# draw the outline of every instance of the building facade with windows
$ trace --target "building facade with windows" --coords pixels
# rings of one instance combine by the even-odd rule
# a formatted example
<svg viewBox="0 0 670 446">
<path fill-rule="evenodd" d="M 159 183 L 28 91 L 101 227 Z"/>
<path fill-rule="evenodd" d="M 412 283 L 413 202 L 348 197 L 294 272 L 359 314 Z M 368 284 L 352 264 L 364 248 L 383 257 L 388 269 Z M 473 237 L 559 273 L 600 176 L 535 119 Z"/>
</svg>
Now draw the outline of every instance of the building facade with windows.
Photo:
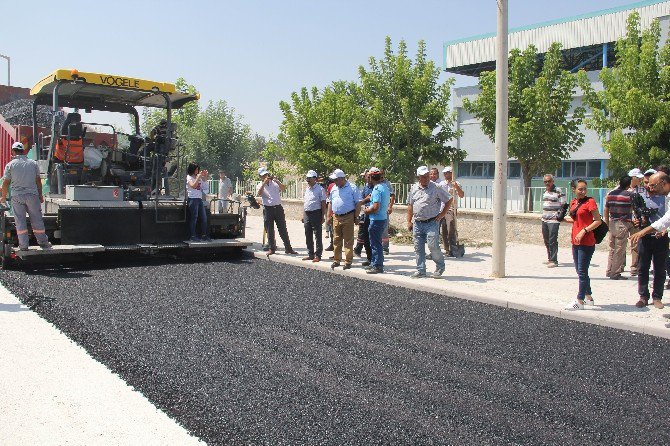
<svg viewBox="0 0 670 446">
<path fill-rule="evenodd" d="M 574 72 L 585 68 L 594 89 L 603 89 L 598 77 L 601 68 L 615 66 L 615 42 L 626 35 L 626 20 L 632 11 L 636 11 L 640 14 L 642 30 L 648 28 L 654 19 L 658 19 L 661 26 L 661 46 L 667 40 L 670 21 L 670 1 L 647 0 L 620 7 L 569 18 L 511 30 L 509 36 L 509 48 L 526 49 L 531 43 L 537 47 L 540 54 L 544 54 L 553 42 L 561 42 L 567 70 Z M 455 141 L 457 147 L 468 152 L 465 160 L 458 164 L 456 171 L 459 180 L 465 184 L 487 186 L 492 185 L 494 173 L 495 145 L 484 133 L 479 120 L 463 108 L 463 98 L 475 99 L 479 91 L 477 85 L 455 88 L 453 94 L 453 104 L 457 117 L 457 127 L 463 130 L 463 135 Z M 481 72 L 495 70 L 495 33 L 444 43 L 444 71 L 472 77 L 474 85 Z M 563 161 L 561 167 L 552 173 L 556 176 L 559 184 L 566 184 L 571 178 L 581 177 L 591 179 L 609 177 L 608 164 L 609 155 L 604 151 L 599 134 L 582 126 L 584 143 L 570 158 Z M 511 188 L 523 188 L 520 164 L 511 158 L 508 164 L 508 183 Z M 573 108 L 583 104 L 579 89 L 573 101 Z M 533 180 L 533 186 L 542 186 L 541 177 Z"/>
</svg>

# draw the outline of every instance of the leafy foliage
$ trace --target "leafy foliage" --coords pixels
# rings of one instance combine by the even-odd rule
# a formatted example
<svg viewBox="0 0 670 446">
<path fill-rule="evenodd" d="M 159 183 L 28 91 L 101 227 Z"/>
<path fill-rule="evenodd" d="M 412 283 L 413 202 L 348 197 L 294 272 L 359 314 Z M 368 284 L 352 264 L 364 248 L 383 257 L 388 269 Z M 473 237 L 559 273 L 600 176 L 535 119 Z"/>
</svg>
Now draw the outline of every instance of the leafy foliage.
<svg viewBox="0 0 670 446">
<path fill-rule="evenodd" d="M 561 44 L 553 43 L 546 54 L 542 65 L 536 48 L 532 45 L 522 52 L 517 49 L 511 51 L 509 62 L 509 140 L 508 145 L 509 155 L 520 162 L 525 187 L 530 187 L 532 177 L 559 168 L 561 160 L 568 157 L 571 152 L 576 151 L 583 142 L 584 137 L 579 128 L 583 120 L 585 109 L 579 105 L 571 111 L 572 100 L 577 83 L 577 77 L 562 68 Z M 480 119 L 484 133 L 494 142 L 495 136 L 496 110 L 496 72 L 483 72 L 479 80 L 480 94 L 474 101 L 464 100 L 464 107 Z"/>
<path fill-rule="evenodd" d="M 426 59 L 425 43 L 421 41 L 414 61 L 407 57 L 407 49 L 404 40 L 399 43 L 397 55 L 393 52 L 390 38 L 386 37 L 384 57 L 380 60 L 370 57 L 369 68 L 359 67 L 359 83 L 338 81 L 320 90 L 303 88 L 299 93 L 292 93 L 290 103 L 282 101 L 280 105 L 284 118 L 278 139 L 282 146 L 287 160 L 295 164 L 302 170 L 317 169 L 325 173 L 339 167 L 349 173 L 356 172 L 372 165 L 384 168 L 391 180 L 410 180 L 418 163 L 447 163 L 451 159 L 462 159 L 463 154 L 447 144 L 460 133 L 454 130 L 455 115 L 447 110 L 453 78 L 439 85 L 440 69 Z"/>
<path fill-rule="evenodd" d="M 640 15 L 634 11 L 627 19 L 627 35 L 618 41 L 615 48 L 616 62 L 615 67 L 603 69 L 600 74 L 604 89 L 600 91 L 594 91 L 585 73 L 580 73 L 580 85 L 585 93 L 585 101 L 591 109 L 592 117 L 586 124 L 597 131 L 602 137 L 604 149 L 611 155 L 610 168 L 617 173 L 624 172 L 632 166 L 648 166 L 670 163 L 670 40 L 659 50 L 661 29 L 658 20 L 654 20 L 648 29 L 640 31 Z"/>
</svg>

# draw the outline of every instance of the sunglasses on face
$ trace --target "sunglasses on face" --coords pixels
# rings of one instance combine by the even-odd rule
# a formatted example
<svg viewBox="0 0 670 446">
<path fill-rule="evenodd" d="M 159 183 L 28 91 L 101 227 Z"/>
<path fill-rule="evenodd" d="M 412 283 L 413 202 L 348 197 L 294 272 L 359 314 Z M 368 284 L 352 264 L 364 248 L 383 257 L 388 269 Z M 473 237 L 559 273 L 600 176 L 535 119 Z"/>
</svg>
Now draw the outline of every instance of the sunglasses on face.
<svg viewBox="0 0 670 446">
<path fill-rule="evenodd" d="M 544 183 L 547 184 L 554 182 L 551 180 L 544 180 Z"/>
<path fill-rule="evenodd" d="M 656 188 L 664 183 L 665 182 L 661 181 L 657 183 L 648 183 L 648 187 L 652 189 L 656 189 Z"/>
</svg>

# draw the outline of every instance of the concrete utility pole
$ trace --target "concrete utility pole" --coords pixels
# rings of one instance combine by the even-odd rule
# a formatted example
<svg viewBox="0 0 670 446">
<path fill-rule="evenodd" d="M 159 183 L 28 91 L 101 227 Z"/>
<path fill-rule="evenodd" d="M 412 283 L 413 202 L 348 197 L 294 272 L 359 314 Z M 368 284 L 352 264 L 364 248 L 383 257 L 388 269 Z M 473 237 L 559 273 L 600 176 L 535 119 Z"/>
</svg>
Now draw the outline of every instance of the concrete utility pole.
<svg viewBox="0 0 670 446">
<path fill-rule="evenodd" d="M 9 56 L 1 55 L 0 53 L 0 57 L 6 59 L 7 61 L 7 85 L 10 86 L 11 86 L 10 77 L 10 58 Z"/>
<path fill-rule="evenodd" d="M 495 177 L 493 189 L 493 251 L 492 276 L 498 278 L 505 277 L 506 229 L 506 221 L 507 201 L 506 197 L 507 187 L 508 136 L 508 0 L 497 0 L 498 14 L 496 54 L 496 123 L 495 146 Z"/>
</svg>

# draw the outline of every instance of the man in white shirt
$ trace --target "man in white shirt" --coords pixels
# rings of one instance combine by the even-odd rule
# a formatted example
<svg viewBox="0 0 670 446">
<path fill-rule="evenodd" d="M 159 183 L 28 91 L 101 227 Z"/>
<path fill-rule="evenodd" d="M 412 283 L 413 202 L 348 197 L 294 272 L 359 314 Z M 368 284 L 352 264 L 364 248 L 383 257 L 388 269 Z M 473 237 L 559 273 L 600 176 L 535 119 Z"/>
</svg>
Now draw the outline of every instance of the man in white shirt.
<svg viewBox="0 0 670 446">
<path fill-rule="evenodd" d="M 321 260 L 323 250 L 322 237 L 322 228 L 327 210 L 326 196 L 325 191 L 321 185 L 317 183 L 317 173 L 313 170 L 309 170 L 306 175 L 306 180 L 309 186 L 305 189 L 304 196 L 304 215 L 302 219 L 304 226 L 308 255 L 301 260 L 305 261 L 310 260 L 315 263 Z"/>
<path fill-rule="evenodd" d="M 261 181 L 257 188 L 257 196 L 261 197 L 264 205 L 264 222 L 270 248 L 267 252 L 268 256 L 276 252 L 276 243 L 274 227 L 276 222 L 277 229 L 284 244 L 285 254 L 298 254 L 292 249 L 287 230 L 284 210 L 281 201 L 281 192 L 287 188 L 264 167 L 260 167 L 258 171 Z"/>
<path fill-rule="evenodd" d="M 230 178 L 227 177 L 224 170 L 219 170 L 218 200 L 218 213 L 225 213 L 229 212 L 230 201 L 227 199 L 231 197 L 233 188 Z"/>
</svg>

